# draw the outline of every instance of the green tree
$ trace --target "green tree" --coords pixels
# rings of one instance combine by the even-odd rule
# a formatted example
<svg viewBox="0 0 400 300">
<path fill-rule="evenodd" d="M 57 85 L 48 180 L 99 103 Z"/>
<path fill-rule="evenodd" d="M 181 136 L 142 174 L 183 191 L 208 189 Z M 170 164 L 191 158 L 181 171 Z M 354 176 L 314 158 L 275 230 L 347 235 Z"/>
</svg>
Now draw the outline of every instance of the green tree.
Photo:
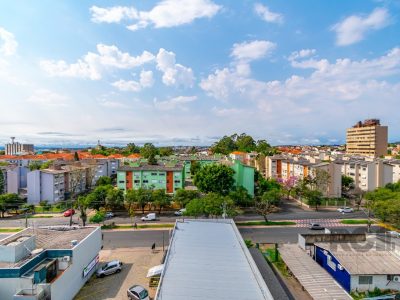
<svg viewBox="0 0 400 300">
<path fill-rule="evenodd" d="M 152 191 L 152 196 L 154 205 L 159 208 L 159 214 L 161 214 L 162 209 L 169 206 L 171 202 L 171 197 L 164 192 L 166 191 L 162 189 L 159 189 Z"/>
<path fill-rule="evenodd" d="M 237 150 L 237 146 L 236 146 L 235 142 L 232 137 L 228 136 L 224 136 L 222 139 L 212 145 L 210 149 L 213 153 L 215 153 L 227 155 L 233 151 Z"/>
<path fill-rule="evenodd" d="M 207 216 L 216 217 L 223 216 L 224 211 L 225 212 L 227 217 L 228 216 L 232 216 L 236 215 L 236 213 L 235 206 L 233 201 L 230 197 L 226 196 L 223 196 L 217 193 L 209 193 L 203 198 L 204 204 L 204 211 Z"/>
<path fill-rule="evenodd" d="M 317 190 L 310 190 L 306 192 L 305 196 L 308 202 L 308 205 L 313 206 L 314 206 L 316 211 L 318 210 L 318 206 L 320 206 L 321 205 L 323 196 L 321 191 Z"/>
<path fill-rule="evenodd" d="M 209 164 L 211 165 L 206 165 L 201 168 L 194 177 L 194 183 L 201 192 L 207 193 L 211 192 L 218 193 L 222 195 L 227 195 L 233 189 L 234 180 L 233 176 L 235 171 L 228 166 L 220 164 Z"/>
<path fill-rule="evenodd" d="M 158 164 L 157 160 L 153 154 L 151 154 L 148 158 L 148 164 L 151 165 L 156 165 Z"/>
<path fill-rule="evenodd" d="M 244 133 L 243 133 L 239 135 L 235 135 L 232 137 L 236 138 L 235 141 L 236 146 L 237 150 L 244 152 L 251 152 L 256 150 L 256 143 L 254 139 L 251 136 Z"/>
<path fill-rule="evenodd" d="M 255 203 L 256 212 L 262 216 L 264 218 L 265 222 L 268 222 L 268 215 L 276 211 L 279 204 L 282 198 L 282 194 L 281 190 L 277 189 L 271 189 L 273 190 L 266 191 L 261 197 L 257 197 Z"/>
<path fill-rule="evenodd" d="M 97 181 L 96 184 L 96 186 L 98 186 L 111 185 L 112 183 L 112 181 L 110 177 L 106 176 L 100 176 Z"/>
<path fill-rule="evenodd" d="M 160 147 L 159 150 L 159 155 L 163 157 L 167 157 L 173 155 L 174 153 L 172 147 Z"/>
<path fill-rule="evenodd" d="M 137 191 L 137 204 L 142 210 L 142 214 L 144 214 L 144 210 L 146 206 L 146 205 L 150 205 L 153 199 L 152 198 L 152 191 L 147 189 L 139 188 Z"/>
<path fill-rule="evenodd" d="M 197 161 L 193 161 L 191 162 L 190 171 L 191 175 L 194 176 L 201 168 L 201 164 Z"/>
<path fill-rule="evenodd" d="M 196 198 L 187 203 L 185 215 L 192 216 L 196 218 L 204 215 L 205 213 L 205 204 L 204 200 L 200 198 Z"/>
<path fill-rule="evenodd" d="M 80 213 L 80 217 L 82 221 L 84 227 L 86 226 L 87 218 L 87 209 L 89 208 L 91 200 L 89 196 L 78 196 L 78 197 L 75 204 L 77 205 L 75 206 L 79 209 Z"/>
<path fill-rule="evenodd" d="M 134 190 L 132 189 L 126 191 L 124 203 L 130 217 L 135 217 L 135 208 L 138 204 L 138 190 Z"/>
<path fill-rule="evenodd" d="M 199 197 L 199 193 L 197 191 L 193 190 L 178 189 L 175 193 L 173 200 L 174 202 L 179 204 L 180 208 L 184 208 L 190 201 Z"/>
<path fill-rule="evenodd" d="M 124 150 L 128 155 L 131 154 L 136 153 L 140 153 L 140 148 L 133 143 L 128 143 Z"/>
<path fill-rule="evenodd" d="M 275 179 L 271 178 L 265 179 L 259 171 L 255 170 L 254 180 L 255 186 L 255 195 L 257 196 L 261 196 L 267 191 L 275 189 L 280 190 L 282 187 Z"/>
<path fill-rule="evenodd" d="M 143 158 L 149 159 L 151 157 L 155 157 L 158 153 L 157 148 L 151 143 L 147 143 L 140 149 L 140 153 Z"/>
<path fill-rule="evenodd" d="M 232 191 L 230 192 L 229 197 L 234 201 L 235 205 L 239 206 L 246 207 L 250 206 L 254 204 L 254 199 L 248 194 L 247 190 L 243 187 L 239 187 Z"/>
<path fill-rule="evenodd" d="M 105 212 L 103 211 L 98 211 L 91 217 L 90 217 L 89 221 L 92 223 L 96 223 L 98 224 L 102 222 L 104 222 L 105 218 Z"/>
<path fill-rule="evenodd" d="M 342 189 L 342 193 L 346 196 L 349 196 L 349 193 L 351 189 L 354 189 L 354 179 L 351 177 L 344 175 L 342 175 L 341 182 Z"/>
<path fill-rule="evenodd" d="M 112 209 L 118 208 L 122 206 L 124 201 L 124 196 L 123 191 L 118 189 L 113 188 L 109 188 L 111 189 L 108 189 L 105 200 L 105 206 L 109 209 L 114 210 Z"/>
<path fill-rule="evenodd" d="M 106 205 L 106 198 L 109 190 L 113 189 L 114 188 L 110 185 L 102 185 L 104 186 L 99 186 L 94 189 L 89 195 L 90 207 L 94 208 L 94 209 L 98 210 Z"/>
<path fill-rule="evenodd" d="M 79 158 L 79 154 L 76 152 L 74 152 L 74 161 L 79 161 L 80 159 Z"/>
<path fill-rule="evenodd" d="M 2 215 L 2 217 L 4 217 L 4 213 L 9 210 L 13 210 L 17 211 L 24 203 L 23 202 L 17 194 L 11 193 L 7 193 L 9 194 L 4 194 L 0 195 L 0 211 Z"/>
</svg>

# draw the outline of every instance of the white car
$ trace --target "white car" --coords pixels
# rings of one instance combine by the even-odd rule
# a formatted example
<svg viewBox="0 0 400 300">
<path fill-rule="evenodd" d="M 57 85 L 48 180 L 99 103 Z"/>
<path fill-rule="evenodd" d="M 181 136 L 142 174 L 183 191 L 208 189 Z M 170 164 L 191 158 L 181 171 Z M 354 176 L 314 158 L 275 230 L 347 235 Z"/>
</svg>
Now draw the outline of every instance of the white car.
<svg viewBox="0 0 400 300">
<path fill-rule="evenodd" d="M 115 260 L 107 263 L 97 270 L 96 275 L 96 276 L 101 278 L 108 275 L 121 272 L 123 263 L 117 260 Z"/>
<path fill-rule="evenodd" d="M 354 212 L 353 208 L 347 207 L 340 207 L 342 208 L 338 208 L 337 211 L 341 213 L 350 213 Z"/>
<path fill-rule="evenodd" d="M 175 217 L 176 216 L 180 216 L 185 215 L 183 214 L 187 211 L 186 210 L 184 207 L 183 209 L 181 209 L 177 211 L 174 212 Z"/>
<path fill-rule="evenodd" d="M 105 215 L 107 219 L 112 218 L 115 216 L 113 212 L 106 212 L 106 215 Z"/>
<path fill-rule="evenodd" d="M 400 232 L 394 231 L 388 231 L 387 234 L 392 237 L 400 238 Z"/>
<path fill-rule="evenodd" d="M 156 213 L 150 213 L 140 219 L 143 221 L 153 221 L 157 220 L 156 215 Z"/>
<path fill-rule="evenodd" d="M 148 291 L 143 287 L 139 285 L 133 285 L 135 286 L 130 287 L 127 292 L 128 299 L 133 300 L 150 300 Z"/>
</svg>

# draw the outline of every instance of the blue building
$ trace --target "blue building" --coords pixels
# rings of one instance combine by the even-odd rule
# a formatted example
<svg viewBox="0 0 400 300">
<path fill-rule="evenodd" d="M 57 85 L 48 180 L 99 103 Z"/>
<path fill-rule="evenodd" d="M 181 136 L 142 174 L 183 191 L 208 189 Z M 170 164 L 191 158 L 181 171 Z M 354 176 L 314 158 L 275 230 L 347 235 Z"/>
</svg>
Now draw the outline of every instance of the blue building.
<svg viewBox="0 0 400 300">
<path fill-rule="evenodd" d="M 384 245 L 378 245 L 372 242 L 356 243 L 341 243 L 315 243 L 315 259 L 347 292 L 356 291 L 371 291 L 376 288 L 384 290 L 390 289 L 400 291 L 400 259 L 395 253 L 393 249 L 389 249 Z"/>
</svg>

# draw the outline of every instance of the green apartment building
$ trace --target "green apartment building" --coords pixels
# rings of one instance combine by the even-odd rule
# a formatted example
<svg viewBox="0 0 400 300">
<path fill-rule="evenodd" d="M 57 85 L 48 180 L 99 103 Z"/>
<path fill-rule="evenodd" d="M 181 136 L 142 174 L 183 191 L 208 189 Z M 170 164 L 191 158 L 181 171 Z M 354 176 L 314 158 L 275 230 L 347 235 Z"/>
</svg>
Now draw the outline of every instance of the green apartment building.
<svg viewBox="0 0 400 300">
<path fill-rule="evenodd" d="M 117 185 L 119 189 L 125 191 L 131 189 L 137 189 L 141 188 L 148 189 L 164 189 L 169 194 L 173 194 L 176 190 L 184 188 L 184 184 L 185 178 L 183 165 L 177 164 L 172 166 L 164 165 L 150 165 L 141 163 L 140 165 L 134 166 L 121 166 L 117 172 Z"/>
<path fill-rule="evenodd" d="M 235 186 L 238 187 L 243 187 L 247 190 L 249 195 L 254 198 L 254 179 L 255 171 L 253 167 L 246 165 L 243 164 L 239 161 L 234 161 L 231 167 L 235 172 L 234 176 Z"/>
<path fill-rule="evenodd" d="M 190 171 L 192 163 L 195 162 L 199 163 L 201 167 L 205 165 L 210 164 L 216 163 L 221 160 L 221 156 L 210 156 L 200 155 L 202 156 L 196 155 L 183 155 L 185 156 L 180 156 L 176 158 L 183 163 L 184 167 L 185 177 L 186 179 L 190 179 L 192 177 Z"/>
</svg>

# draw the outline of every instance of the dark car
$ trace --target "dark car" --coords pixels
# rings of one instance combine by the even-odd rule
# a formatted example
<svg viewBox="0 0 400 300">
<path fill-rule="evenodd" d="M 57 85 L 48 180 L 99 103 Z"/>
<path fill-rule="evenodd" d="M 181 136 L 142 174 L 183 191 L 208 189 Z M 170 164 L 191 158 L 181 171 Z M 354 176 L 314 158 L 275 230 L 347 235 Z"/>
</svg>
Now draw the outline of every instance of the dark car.
<svg viewBox="0 0 400 300">
<path fill-rule="evenodd" d="M 134 285 L 128 289 L 127 293 L 128 299 L 135 300 L 150 300 L 148 291 L 143 287 L 139 285 Z"/>
<path fill-rule="evenodd" d="M 321 225 L 317 223 L 310 223 L 309 229 L 314 230 L 323 230 L 326 228 Z"/>
</svg>

